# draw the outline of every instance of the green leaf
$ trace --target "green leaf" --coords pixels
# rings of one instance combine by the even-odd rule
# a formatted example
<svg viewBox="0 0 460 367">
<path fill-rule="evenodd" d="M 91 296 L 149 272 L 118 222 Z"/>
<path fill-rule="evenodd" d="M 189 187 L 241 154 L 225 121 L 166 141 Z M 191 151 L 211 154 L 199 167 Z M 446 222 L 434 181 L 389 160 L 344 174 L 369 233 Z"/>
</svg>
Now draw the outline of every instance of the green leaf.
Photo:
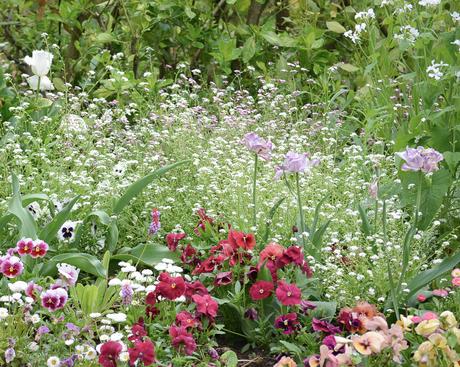
<svg viewBox="0 0 460 367">
<path fill-rule="evenodd" d="M 85 253 L 63 253 L 55 256 L 49 260 L 45 263 L 41 270 L 41 276 L 53 275 L 56 271 L 56 265 L 59 263 L 66 263 L 75 266 L 85 272 L 96 276 L 105 278 L 107 277 L 107 273 L 103 265 L 95 256 Z"/>
<path fill-rule="evenodd" d="M 39 238 L 44 241 L 48 243 L 52 241 L 56 236 L 60 228 L 67 219 L 73 207 L 79 198 L 81 196 L 76 196 L 58 213 L 56 215 L 52 220 L 52 221 L 45 226 L 40 233 Z"/>
<path fill-rule="evenodd" d="M 454 255 L 443 260 L 440 264 L 433 268 L 419 273 L 413 278 L 409 281 L 406 288 L 410 289 L 410 292 L 406 294 L 405 298 L 408 299 L 413 295 L 419 290 L 427 285 L 434 280 L 440 277 L 453 269 L 460 261 L 460 251 Z"/>
<path fill-rule="evenodd" d="M 114 40 L 113 36 L 109 33 L 99 33 L 96 37 L 96 41 L 100 43 L 109 43 L 113 41 Z"/>
<path fill-rule="evenodd" d="M 448 151 L 443 153 L 444 158 L 447 164 L 450 171 L 451 171 L 452 175 L 454 175 L 457 169 L 457 167 L 460 161 L 460 152 L 452 152 Z"/>
<path fill-rule="evenodd" d="M 272 226 L 272 220 L 276 212 L 276 211 L 282 203 L 282 202 L 287 198 L 283 197 L 276 202 L 270 210 L 267 217 L 266 223 L 266 227 L 263 239 L 263 243 L 267 243 L 268 239 Z"/>
<path fill-rule="evenodd" d="M 117 223 L 115 220 L 110 223 L 106 239 L 106 247 L 108 251 L 113 252 L 116 248 L 117 243 L 118 241 L 119 233 Z"/>
<path fill-rule="evenodd" d="M 342 63 L 338 66 L 343 70 L 344 70 L 348 72 L 355 72 L 359 70 L 359 68 L 351 64 L 347 63 Z"/>
<path fill-rule="evenodd" d="M 252 59 L 255 54 L 256 50 L 256 45 L 255 38 L 253 37 L 249 37 L 245 42 L 242 51 L 243 62 L 247 63 Z"/>
<path fill-rule="evenodd" d="M 339 23 L 335 21 L 329 21 L 331 22 L 326 22 L 326 25 L 329 30 L 333 32 L 341 34 L 346 32 L 346 29 Z"/>
<path fill-rule="evenodd" d="M 95 210 L 87 215 L 81 224 L 81 225 L 78 226 L 76 231 L 75 236 L 73 243 L 76 248 L 79 244 L 84 230 L 84 225 L 93 217 L 98 217 L 100 222 L 105 226 L 109 226 L 113 219 L 104 211 L 100 210 Z"/>
<path fill-rule="evenodd" d="M 365 210 L 361 204 L 358 204 L 358 211 L 360 215 L 361 221 L 362 221 L 361 228 L 364 235 L 368 236 L 372 233 L 371 228 L 368 218 L 368 216 Z"/>
<path fill-rule="evenodd" d="M 313 317 L 321 319 L 326 319 L 324 318 L 332 319 L 334 316 L 336 312 L 337 304 L 336 302 L 311 302 L 317 306 L 314 310 L 310 310 L 310 314 L 312 318 Z"/>
<path fill-rule="evenodd" d="M 140 244 L 126 253 L 119 253 L 112 256 L 112 259 L 128 261 L 131 260 L 135 263 L 139 262 L 145 265 L 149 266 L 153 266 L 159 263 L 163 258 L 167 258 L 175 261 L 179 261 L 179 256 L 174 252 L 169 251 L 167 247 L 162 245 L 144 244 Z"/>
<path fill-rule="evenodd" d="M 142 192 L 145 187 L 149 184 L 155 179 L 161 176 L 171 170 L 179 166 L 191 162 L 188 160 L 184 160 L 158 169 L 151 173 L 145 176 L 128 187 L 124 195 L 116 201 L 112 212 L 116 215 L 120 214 L 123 209 L 128 205 L 131 200 Z"/>
<path fill-rule="evenodd" d="M 230 350 L 225 352 L 220 356 L 220 360 L 224 365 L 226 367 L 237 367 L 238 363 L 238 358 L 235 352 L 234 352 Z"/>
<path fill-rule="evenodd" d="M 10 200 L 8 204 L 8 211 L 12 214 L 18 218 L 21 224 L 20 231 L 20 236 L 35 239 L 37 239 L 36 228 L 36 224 L 32 216 L 29 211 L 23 208 L 22 201 L 19 189 L 19 181 L 16 175 L 12 174 L 12 178 L 13 196 Z"/>
<path fill-rule="evenodd" d="M 236 0 L 226 0 L 226 3 L 230 5 L 232 5 L 236 3 L 238 1 Z"/>
<path fill-rule="evenodd" d="M 301 349 L 296 345 L 292 343 L 282 340 L 280 340 L 280 343 L 290 352 L 295 355 L 300 357 L 303 353 Z"/>
</svg>

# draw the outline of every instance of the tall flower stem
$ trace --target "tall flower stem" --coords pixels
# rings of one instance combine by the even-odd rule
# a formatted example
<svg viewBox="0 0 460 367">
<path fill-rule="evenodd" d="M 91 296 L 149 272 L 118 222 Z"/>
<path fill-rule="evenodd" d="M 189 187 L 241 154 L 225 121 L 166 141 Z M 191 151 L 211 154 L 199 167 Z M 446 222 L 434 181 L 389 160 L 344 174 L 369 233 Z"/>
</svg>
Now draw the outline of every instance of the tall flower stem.
<svg viewBox="0 0 460 367">
<path fill-rule="evenodd" d="M 258 160 L 258 156 L 259 155 L 255 154 L 254 166 L 253 181 L 252 197 L 253 211 L 253 225 L 256 229 L 257 225 L 257 217 L 256 198 L 256 190 L 257 176 Z"/>
<path fill-rule="evenodd" d="M 296 173 L 296 180 L 297 198 L 298 208 L 300 219 L 301 234 L 302 244 L 304 248 L 305 246 L 305 238 L 304 240 L 305 226 L 304 215 L 302 207 L 300 191 L 300 180 L 299 173 Z"/>
<path fill-rule="evenodd" d="M 36 95 L 36 97 L 37 101 L 40 95 L 40 90 L 41 78 L 42 77 L 38 76 L 38 81 Z"/>
<path fill-rule="evenodd" d="M 397 294 L 399 299 L 402 286 L 403 281 L 404 281 L 409 263 L 411 251 L 411 247 L 413 239 L 417 231 L 418 224 L 419 220 L 419 214 L 421 203 L 423 181 L 424 179 L 423 173 L 419 170 L 418 177 L 418 184 L 416 197 L 415 210 L 414 222 L 413 223 L 406 233 L 404 240 L 403 247 L 403 251 L 402 268 L 399 280 L 397 287 Z"/>
</svg>

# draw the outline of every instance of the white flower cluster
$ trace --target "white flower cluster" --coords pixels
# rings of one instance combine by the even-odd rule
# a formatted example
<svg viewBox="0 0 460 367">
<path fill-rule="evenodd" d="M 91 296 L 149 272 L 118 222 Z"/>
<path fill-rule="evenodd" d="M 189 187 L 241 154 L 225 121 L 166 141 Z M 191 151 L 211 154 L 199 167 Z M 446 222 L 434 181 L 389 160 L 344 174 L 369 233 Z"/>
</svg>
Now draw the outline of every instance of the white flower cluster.
<svg viewBox="0 0 460 367">
<path fill-rule="evenodd" d="M 429 77 L 434 79 L 436 80 L 440 80 L 444 75 L 442 68 L 449 66 L 448 64 L 443 63 L 443 61 L 439 62 L 441 63 L 436 63 L 435 60 L 432 60 L 431 65 L 427 67 L 426 71 Z"/>
<path fill-rule="evenodd" d="M 356 44 L 357 43 L 361 40 L 360 36 L 366 29 L 366 23 L 360 23 L 362 24 L 357 24 L 355 25 L 355 29 L 354 31 L 350 30 L 346 31 L 344 34 L 345 37 L 350 38 L 351 41 Z"/>
<path fill-rule="evenodd" d="M 426 7 L 433 7 L 439 5 L 441 2 L 441 0 L 420 0 L 419 3 L 419 5 Z"/>
<path fill-rule="evenodd" d="M 404 26 L 400 27 L 400 33 L 394 35 L 395 40 L 400 41 L 406 41 L 410 44 L 413 45 L 419 36 L 420 35 L 419 31 L 411 26 L 407 25 L 408 26 Z"/>
<path fill-rule="evenodd" d="M 365 19 L 363 20 L 371 19 L 375 19 L 375 13 L 373 9 L 368 9 L 367 11 L 361 12 L 356 13 L 354 18 L 356 19 L 354 20 L 358 20 Z"/>
</svg>

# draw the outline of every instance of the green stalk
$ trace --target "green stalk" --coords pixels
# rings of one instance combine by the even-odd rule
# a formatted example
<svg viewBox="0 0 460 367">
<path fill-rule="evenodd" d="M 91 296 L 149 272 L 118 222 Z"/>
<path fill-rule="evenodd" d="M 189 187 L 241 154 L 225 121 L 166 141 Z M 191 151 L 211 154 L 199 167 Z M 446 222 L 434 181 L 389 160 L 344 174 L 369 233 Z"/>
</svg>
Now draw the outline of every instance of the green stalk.
<svg viewBox="0 0 460 367">
<path fill-rule="evenodd" d="M 301 234 L 302 244 L 304 248 L 305 246 L 305 241 L 303 233 L 305 232 L 305 228 L 304 215 L 301 202 L 300 189 L 299 174 L 300 173 L 296 172 L 296 179 L 297 197 L 298 207 L 300 219 Z"/>
<path fill-rule="evenodd" d="M 258 156 L 259 155 L 255 154 L 254 166 L 253 181 L 252 199 L 253 209 L 253 226 L 257 228 L 257 219 L 256 200 L 256 190 L 257 174 L 258 160 Z"/>
<path fill-rule="evenodd" d="M 415 209 L 415 213 L 414 222 L 411 227 L 407 231 L 404 239 L 403 248 L 403 262 L 400 277 L 397 286 L 396 291 L 399 297 L 400 293 L 402 290 L 402 284 L 405 278 L 409 263 L 410 256 L 411 250 L 411 245 L 414 237 L 416 233 L 419 219 L 419 214 L 421 203 L 422 190 L 423 180 L 423 173 L 419 170 L 418 177 L 418 184 L 416 200 Z"/>
</svg>

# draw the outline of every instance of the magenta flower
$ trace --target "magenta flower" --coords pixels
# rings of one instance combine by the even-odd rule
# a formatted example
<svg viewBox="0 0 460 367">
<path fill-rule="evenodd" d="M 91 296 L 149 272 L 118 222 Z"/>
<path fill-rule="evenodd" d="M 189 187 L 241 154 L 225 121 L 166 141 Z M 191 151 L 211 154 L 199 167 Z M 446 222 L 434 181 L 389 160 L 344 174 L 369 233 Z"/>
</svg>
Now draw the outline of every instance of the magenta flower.
<svg viewBox="0 0 460 367">
<path fill-rule="evenodd" d="M 175 349 L 179 349 L 183 346 L 187 355 L 192 355 L 196 349 L 197 346 L 192 334 L 188 333 L 185 327 L 180 327 L 173 325 L 169 328 L 169 333 L 171 340 L 172 344 Z"/>
<path fill-rule="evenodd" d="M 282 175 L 282 174 L 287 172 L 294 173 L 306 172 L 306 173 L 310 172 L 312 168 L 316 166 L 320 163 L 319 159 L 310 159 L 308 153 L 302 153 L 288 152 L 285 157 L 284 163 L 282 165 L 275 168 L 275 179 L 279 179 Z"/>
<path fill-rule="evenodd" d="M 282 305 L 288 306 L 299 305 L 301 302 L 301 292 L 299 288 L 294 284 L 290 284 L 283 281 L 279 281 L 278 286 L 276 290 L 276 296 Z"/>
<path fill-rule="evenodd" d="M 22 256 L 27 255 L 25 254 L 30 254 L 32 250 L 34 245 L 34 241 L 32 239 L 28 238 L 23 238 L 17 242 L 16 249 L 17 247 L 17 252 Z"/>
<path fill-rule="evenodd" d="M 38 297 L 37 294 L 41 292 L 43 288 L 32 281 L 30 282 L 29 282 L 25 291 L 26 295 L 36 301 Z"/>
<path fill-rule="evenodd" d="M 246 134 L 242 142 L 246 147 L 249 150 L 253 152 L 263 159 L 267 161 L 271 160 L 271 153 L 273 146 L 271 141 L 267 141 L 260 137 L 255 133 L 251 132 L 251 133 Z"/>
<path fill-rule="evenodd" d="M 31 257 L 36 258 L 40 258 L 45 256 L 49 248 L 48 244 L 41 240 L 37 240 L 33 242 L 33 246 L 31 252 L 29 253 Z"/>
<path fill-rule="evenodd" d="M 46 308 L 50 311 L 53 312 L 64 307 L 67 301 L 68 297 L 67 291 L 61 287 L 56 289 L 51 289 L 44 292 L 41 296 L 41 300 L 42 306 Z"/>
<path fill-rule="evenodd" d="M 0 264 L 0 272 L 5 276 L 9 278 L 14 278 L 22 274 L 24 268 L 23 264 L 18 257 L 14 256 L 10 256 L 8 255 L 4 257 L 3 257 Z"/>
<path fill-rule="evenodd" d="M 444 158 L 442 154 L 431 148 L 425 148 L 420 146 L 416 148 L 411 148 L 407 147 L 405 151 L 396 153 L 396 155 L 405 161 L 401 168 L 404 171 L 421 171 L 425 173 L 429 173 L 439 170 L 438 163 L 442 161 Z"/>
</svg>

